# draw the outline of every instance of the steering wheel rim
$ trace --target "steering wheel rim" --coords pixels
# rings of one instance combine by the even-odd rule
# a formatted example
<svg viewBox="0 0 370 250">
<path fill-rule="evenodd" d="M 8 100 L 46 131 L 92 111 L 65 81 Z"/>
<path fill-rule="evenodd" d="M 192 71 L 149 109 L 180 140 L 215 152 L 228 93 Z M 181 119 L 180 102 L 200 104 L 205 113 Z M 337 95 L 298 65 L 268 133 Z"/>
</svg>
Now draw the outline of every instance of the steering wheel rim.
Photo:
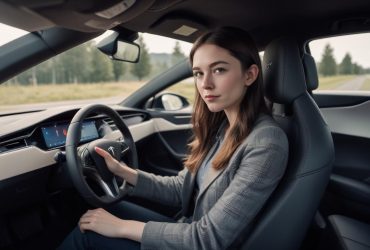
<svg viewBox="0 0 370 250">
<path fill-rule="evenodd" d="M 82 197 L 90 204 L 97 207 L 104 206 L 117 202 L 127 195 L 129 188 L 125 180 L 123 180 L 122 185 L 118 186 L 116 178 L 108 169 L 103 158 L 98 155 L 94 149 L 96 145 L 106 150 L 113 148 L 113 150 L 109 150 L 112 155 L 119 161 L 124 155 L 128 156 L 130 168 L 138 168 L 138 161 L 135 143 L 129 130 L 117 112 L 108 106 L 101 104 L 91 104 L 80 109 L 73 118 L 69 126 L 66 139 L 66 154 L 67 168 L 73 183 L 75 187 Z M 111 118 L 122 135 L 123 140 L 118 140 L 98 139 L 79 147 L 83 121 L 87 117 L 93 113 L 104 114 Z M 101 197 L 91 188 L 85 177 L 89 177 L 106 193 Z"/>
</svg>

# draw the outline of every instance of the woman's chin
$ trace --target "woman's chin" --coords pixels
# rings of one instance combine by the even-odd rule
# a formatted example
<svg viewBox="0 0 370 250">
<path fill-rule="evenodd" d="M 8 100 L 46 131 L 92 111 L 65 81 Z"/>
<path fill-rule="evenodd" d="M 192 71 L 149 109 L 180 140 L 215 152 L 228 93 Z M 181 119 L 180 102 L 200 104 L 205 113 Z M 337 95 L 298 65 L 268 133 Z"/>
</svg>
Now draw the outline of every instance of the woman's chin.
<svg viewBox="0 0 370 250">
<path fill-rule="evenodd" d="M 209 111 L 214 113 L 215 112 L 219 112 L 223 110 L 223 109 L 219 107 L 215 107 L 217 106 L 210 104 L 212 105 L 207 105 L 207 106 L 209 110 Z"/>
</svg>

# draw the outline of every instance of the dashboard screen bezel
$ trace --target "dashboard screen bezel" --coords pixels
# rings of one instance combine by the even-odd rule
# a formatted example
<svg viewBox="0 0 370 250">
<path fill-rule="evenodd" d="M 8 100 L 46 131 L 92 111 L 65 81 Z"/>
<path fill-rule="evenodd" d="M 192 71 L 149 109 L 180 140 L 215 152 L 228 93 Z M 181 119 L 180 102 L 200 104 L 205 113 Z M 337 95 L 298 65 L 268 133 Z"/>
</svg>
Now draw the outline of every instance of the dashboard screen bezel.
<svg viewBox="0 0 370 250">
<path fill-rule="evenodd" d="M 65 145 L 66 140 L 66 136 L 70 122 L 65 121 L 61 121 L 59 122 L 55 122 L 41 125 L 40 128 L 44 144 L 48 150 L 49 149 L 64 147 Z M 80 143 L 84 143 L 95 140 L 99 138 L 100 138 L 99 133 L 96 122 L 95 120 L 84 120 L 82 126 L 81 136 Z M 61 134 L 61 138 L 62 137 L 60 141 L 51 141 L 54 139 L 50 137 L 48 139 L 47 134 L 47 132 L 53 132 L 57 130 L 56 134 Z M 85 129 L 84 131 L 85 126 L 89 126 L 87 127 L 93 129 L 93 134 L 88 136 L 87 135 L 83 136 Z"/>
</svg>

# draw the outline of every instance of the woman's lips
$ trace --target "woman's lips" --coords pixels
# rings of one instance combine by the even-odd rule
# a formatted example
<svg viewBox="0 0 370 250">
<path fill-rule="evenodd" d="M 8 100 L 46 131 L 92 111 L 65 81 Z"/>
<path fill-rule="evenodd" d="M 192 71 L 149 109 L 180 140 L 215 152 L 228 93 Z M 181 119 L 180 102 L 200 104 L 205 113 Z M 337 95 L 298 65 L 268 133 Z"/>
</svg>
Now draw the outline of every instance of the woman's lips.
<svg viewBox="0 0 370 250">
<path fill-rule="evenodd" d="M 212 95 L 205 95 L 205 99 L 209 101 L 212 101 L 218 98 L 220 96 Z"/>
</svg>

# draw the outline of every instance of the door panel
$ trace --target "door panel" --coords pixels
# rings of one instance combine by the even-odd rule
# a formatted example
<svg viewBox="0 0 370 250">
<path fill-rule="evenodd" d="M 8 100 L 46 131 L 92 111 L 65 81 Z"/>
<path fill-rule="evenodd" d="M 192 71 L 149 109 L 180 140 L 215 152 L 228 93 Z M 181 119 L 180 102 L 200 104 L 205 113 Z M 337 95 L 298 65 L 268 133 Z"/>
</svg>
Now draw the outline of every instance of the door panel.
<svg viewBox="0 0 370 250">
<path fill-rule="evenodd" d="M 187 145 L 192 134 L 192 127 L 190 123 L 191 115 L 189 111 L 173 112 L 161 111 L 163 112 L 155 111 L 150 111 L 151 115 L 153 119 L 155 134 L 149 137 L 145 142 L 141 143 L 139 153 L 139 158 L 141 161 L 140 167 L 141 166 L 143 170 L 153 173 L 163 175 L 176 175 L 178 171 L 183 170 L 183 161 L 187 153 Z"/>
<path fill-rule="evenodd" d="M 323 199 L 321 210 L 326 214 L 340 214 L 370 222 L 370 95 L 363 93 L 354 95 L 349 93 L 344 94 L 332 93 L 334 94 L 327 93 L 325 94 L 315 93 L 314 98 L 321 110 L 324 117 L 332 132 L 335 149 L 335 160 L 333 170 L 327 191 Z"/>
<path fill-rule="evenodd" d="M 153 121 L 154 133 L 137 143 L 138 155 L 140 169 L 150 173 L 165 176 L 171 176 L 176 175 L 179 171 L 183 169 L 183 160 L 186 155 L 187 149 L 187 145 L 192 134 L 192 127 L 190 124 L 190 119 L 191 115 L 189 111 L 175 112 L 171 113 L 163 111 L 150 111 Z M 167 206 L 143 199 L 135 197 L 129 197 L 128 200 L 168 216 L 175 216 L 181 208 L 176 207 Z"/>
</svg>

